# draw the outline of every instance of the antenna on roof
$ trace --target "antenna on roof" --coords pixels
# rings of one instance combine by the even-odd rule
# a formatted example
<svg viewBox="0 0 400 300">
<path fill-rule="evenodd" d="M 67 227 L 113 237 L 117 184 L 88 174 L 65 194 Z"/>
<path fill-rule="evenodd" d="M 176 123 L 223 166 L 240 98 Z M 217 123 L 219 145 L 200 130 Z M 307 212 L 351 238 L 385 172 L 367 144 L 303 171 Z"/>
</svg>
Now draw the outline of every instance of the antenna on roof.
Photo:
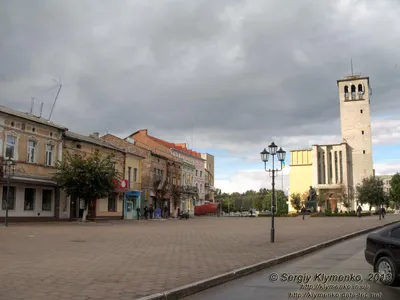
<svg viewBox="0 0 400 300">
<path fill-rule="evenodd" d="M 43 99 L 41 99 L 40 113 L 39 117 L 41 118 L 43 110 Z"/>
<path fill-rule="evenodd" d="M 52 115 L 57 101 L 59 95 L 62 87 L 62 84 L 60 82 L 53 79 L 54 82 L 57 83 L 59 88 L 58 87 L 58 91 L 54 101 L 53 104 L 48 120 L 49 122 L 50 120 Z"/>
<path fill-rule="evenodd" d="M 354 76 L 353 67 L 353 62 L 351 57 L 351 76 Z"/>
<path fill-rule="evenodd" d="M 31 97 L 31 102 L 30 113 L 32 116 L 34 106 L 34 102 L 35 98 L 33 97 Z"/>
</svg>

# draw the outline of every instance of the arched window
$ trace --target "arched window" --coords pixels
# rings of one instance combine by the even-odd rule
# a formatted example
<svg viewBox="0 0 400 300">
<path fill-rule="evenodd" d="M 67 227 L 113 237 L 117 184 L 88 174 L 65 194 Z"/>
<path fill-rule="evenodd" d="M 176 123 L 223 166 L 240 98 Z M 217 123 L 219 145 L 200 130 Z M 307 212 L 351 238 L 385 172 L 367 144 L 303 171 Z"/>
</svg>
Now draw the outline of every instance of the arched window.
<svg viewBox="0 0 400 300">
<path fill-rule="evenodd" d="M 360 99 L 364 98 L 362 97 L 364 94 L 363 86 L 364 85 L 360 84 L 358 86 L 358 93 L 359 99 Z"/>
<path fill-rule="evenodd" d="M 354 85 L 351 86 L 351 91 L 352 99 L 356 99 L 356 86 Z"/>
<path fill-rule="evenodd" d="M 344 85 L 344 89 L 345 99 L 348 100 L 349 98 L 349 89 L 347 85 L 345 87 Z"/>
</svg>

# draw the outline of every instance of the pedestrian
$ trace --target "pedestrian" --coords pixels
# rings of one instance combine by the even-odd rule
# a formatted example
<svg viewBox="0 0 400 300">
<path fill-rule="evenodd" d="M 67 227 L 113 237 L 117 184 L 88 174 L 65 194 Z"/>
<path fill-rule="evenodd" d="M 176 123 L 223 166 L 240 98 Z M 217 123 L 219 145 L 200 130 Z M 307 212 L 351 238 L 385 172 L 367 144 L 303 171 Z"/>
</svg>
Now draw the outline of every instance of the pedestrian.
<svg viewBox="0 0 400 300">
<path fill-rule="evenodd" d="M 136 208 L 137 216 L 137 220 L 141 220 L 140 219 L 141 210 L 139 206 Z"/>
<path fill-rule="evenodd" d="M 151 220 L 153 217 L 153 215 L 154 209 L 152 204 L 150 204 L 149 212 L 150 218 Z"/>
<path fill-rule="evenodd" d="M 168 209 L 167 205 L 165 205 L 164 210 L 164 218 L 167 219 L 168 217 Z"/>
<path fill-rule="evenodd" d="M 358 217 L 362 217 L 361 216 L 362 209 L 360 205 L 359 205 L 357 209 L 357 213 Z"/>
<path fill-rule="evenodd" d="M 143 210 L 144 210 L 144 216 L 147 221 L 148 218 L 148 209 L 147 205 L 146 205 Z"/>
<path fill-rule="evenodd" d="M 301 212 L 303 220 L 305 220 L 305 216 L 306 210 L 305 206 L 303 205 L 301 209 Z"/>
<path fill-rule="evenodd" d="M 382 217 L 385 218 L 386 210 L 383 206 L 382 209 Z"/>
</svg>

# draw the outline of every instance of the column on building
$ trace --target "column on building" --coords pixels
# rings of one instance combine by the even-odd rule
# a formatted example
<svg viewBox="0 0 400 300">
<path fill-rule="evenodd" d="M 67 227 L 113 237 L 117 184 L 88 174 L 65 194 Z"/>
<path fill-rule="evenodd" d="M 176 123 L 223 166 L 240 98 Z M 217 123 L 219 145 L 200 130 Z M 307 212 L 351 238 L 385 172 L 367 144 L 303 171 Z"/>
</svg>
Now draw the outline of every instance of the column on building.
<svg viewBox="0 0 400 300">
<path fill-rule="evenodd" d="M 324 171 L 324 178 L 325 176 L 324 184 L 329 184 L 329 155 L 328 148 L 327 146 L 323 146 L 322 149 L 323 149 L 324 157 L 324 162 L 325 166 Z"/>
</svg>

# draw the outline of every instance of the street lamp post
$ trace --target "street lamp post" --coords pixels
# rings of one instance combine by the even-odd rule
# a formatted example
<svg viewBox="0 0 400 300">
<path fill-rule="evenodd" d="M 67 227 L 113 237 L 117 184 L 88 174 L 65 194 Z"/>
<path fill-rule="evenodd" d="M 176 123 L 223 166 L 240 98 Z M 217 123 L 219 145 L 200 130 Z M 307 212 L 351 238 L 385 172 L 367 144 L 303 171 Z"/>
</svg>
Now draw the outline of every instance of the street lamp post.
<svg viewBox="0 0 400 300">
<path fill-rule="evenodd" d="M 268 147 L 269 152 L 265 149 L 260 153 L 262 162 L 264 163 L 264 167 L 265 171 L 269 173 L 272 178 L 272 205 L 271 211 L 272 209 L 271 228 L 271 243 L 274 243 L 275 239 L 275 219 L 274 221 L 275 213 L 275 205 L 276 201 L 275 190 L 275 177 L 277 172 L 282 171 L 282 166 L 285 159 L 286 153 L 281 147 L 277 151 L 278 147 L 273 141 Z M 272 157 L 272 169 L 267 169 L 267 163 L 269 159 L 269 155 L 273 156 Z M 275 169 L 275 156 L 277 156 L 278 160 L 281 164 L 280 169 Z"/>
<path fill-rule="evenodd" d="M 11 158 L 6 158 L 3 162 L 3 176 L 6 177 L 7 181 L 7 190 L 5 198 L 5 206 L 6 210 L 5 221 L 5 225 L 7 228 L 8 224 L 8 214 L 9 208 L 10 184 L 10 180 L 13 175 L 14 177 L 16 162 Z"/>
</svg>

